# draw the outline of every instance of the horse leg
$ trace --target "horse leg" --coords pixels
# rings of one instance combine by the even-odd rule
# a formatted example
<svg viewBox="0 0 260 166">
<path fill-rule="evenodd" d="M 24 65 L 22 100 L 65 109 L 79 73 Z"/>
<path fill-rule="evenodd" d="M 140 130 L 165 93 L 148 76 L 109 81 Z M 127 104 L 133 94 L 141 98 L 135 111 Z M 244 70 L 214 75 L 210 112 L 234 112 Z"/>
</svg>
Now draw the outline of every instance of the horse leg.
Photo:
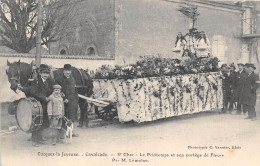
<svg viewBox="0 0 260 166">
<path fill-rule="evenodd" d="M 86 101 L 85 105 L 86 105 L 85 109 L 86 107 L 85 114 L 84 118 L 85 116 L 85 127 L 89 128 L 87 127 L 89 127 L 89 123 L 88 110 L 88 104 Z"/>
<path fill-rule="evenodd" d="M 83 116 L 84 111 L 84 107 L 83 109 L 84 106 L 83 103 L 81 99 L 80 98 L 78 103 L 80 108 L 80 115 L 78 127 L 83 127 L 84 115 Z"/>
<path fill-rule="evenodd" d="M 89 122 L 88 118 L 88 114 L 87 109 L 88 111 L 88 105 L 86 101 L 82 99 L 79 99 L 80 115 L 79 123 L 79 127 L 83 127 L 85 123 L 86 128 L 87 126 L 88 128 L 88 122 Z"/>
</svg>

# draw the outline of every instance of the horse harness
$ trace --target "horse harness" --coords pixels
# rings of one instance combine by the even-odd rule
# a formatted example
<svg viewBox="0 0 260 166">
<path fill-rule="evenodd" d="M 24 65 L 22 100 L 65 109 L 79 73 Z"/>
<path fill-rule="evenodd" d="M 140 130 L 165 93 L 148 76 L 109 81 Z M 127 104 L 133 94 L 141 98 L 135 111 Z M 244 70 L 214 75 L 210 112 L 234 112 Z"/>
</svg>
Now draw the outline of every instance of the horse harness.
<svg viewBox="0 0 260 166">
<path fill-rule="evenodd" d="M 15 78 L 13 75 L 10 79 L 8 76 L 9 83 L 11 79 L 12 80 L 16 80 L 18 83 L 19 85 L 20 83 L 20 79 L 21 75 L 20 77 L 21 70 L 20 72 L 21 68 L 20 70 L 20 65 L 19 63 L 19 68 L 17 72 L 18 72 L 18 78 Z M 11 69 L 10 68 L 5 72 L 9 73 L 7 72 Z"/>
<path fill-rule="evenodd" d="M 17 73 L 18 71 L 18 78 L 16 78 L 13 76 L 10 78 L 8 78 L 9 83 L 10 81 L 11 80 L 16 80 L 19 86 L 21 83 L 20 79 L 21 77 L 21 65 L 19 62 L 19 67 Z M 35 68 L 34 70 L 32 65 L 31 67 L 31 71 L 30 78 L 29 77 L 28 81 L 33 81 L 34 79 L 34 75 L 38 73 L 37 72 Z M 7 72 L 11 69 L 10 68 L 5 71 Z M 15 93 L 19 93 L 19 91 L 17 92 L 16 90 Z"/>
</svg>

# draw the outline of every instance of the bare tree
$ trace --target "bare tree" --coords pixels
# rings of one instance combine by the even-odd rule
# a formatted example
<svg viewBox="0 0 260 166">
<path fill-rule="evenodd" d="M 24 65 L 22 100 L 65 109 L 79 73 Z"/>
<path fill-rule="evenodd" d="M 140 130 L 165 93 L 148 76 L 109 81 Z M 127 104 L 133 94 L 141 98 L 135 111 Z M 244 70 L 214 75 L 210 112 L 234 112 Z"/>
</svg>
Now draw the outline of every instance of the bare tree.
<svg viewBox="0 0 260 166">
<path fill-rule="evenodd" d="M 9 48 L 14 50 L 19 53 L 27 53 L 36 46 L 36 38 L 37 16 L 37 0 L 0 0 L 0 45 L 5 46 Z M 71 34 L 77 25 L 73 21 L 77 17 L 77 13 L 73 9 L 76 4 L 83 0 L 45 0 L 44 2 L 43 19 L 42 40 L 41 44 L 48 46 L 48 43 L 57 41 Z"/>
</svg>

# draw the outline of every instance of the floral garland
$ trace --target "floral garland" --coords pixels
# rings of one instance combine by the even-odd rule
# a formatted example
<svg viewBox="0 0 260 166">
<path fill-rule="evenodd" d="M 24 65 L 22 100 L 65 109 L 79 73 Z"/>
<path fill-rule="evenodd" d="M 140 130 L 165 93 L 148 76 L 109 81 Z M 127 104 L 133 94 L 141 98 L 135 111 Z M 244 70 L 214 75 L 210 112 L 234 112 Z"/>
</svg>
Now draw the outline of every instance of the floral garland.
<svg viewBox="0 0 260 166">
<path fill-rule="evenodd" d="M 151 109 L 152 105 L 152 102 L 151 95 L 147 96 L 149 97 L 148 100 L 149 100 L 148 104 L 149 102 L 148 106 L 148 110 L 153 110 Z M 148 86 L 148 94 L 152 94 L 151 91 L 152 93 L 151 87 L 152 86 Z"/>
<path fill-rule="evenodd" d="M 132 96 L 131 96 L 130 83 L 129 81 L 124 82 L 126 83 L 127 88 L 128 96 L 130 100 L 133 100 Z"/>
<path fill-rule="evenodd" d="M 165 84 L 166 87 L 166 84 L 164 83 L 162 78 L 160 79 L 159 80 L 159 85 L 160 83 L 159 88 L 159 95 L 160 93 L 159 98 L 160 104 L 159 102 L 160 109 L 159 109 L 161 116 L 163 114 L 162 107 L 162 95 L 163 91 L 162 88 Z"/>
<path fill-rule="evenodd" d="M 178 77 L 177 77 L 177 84 L 180 88 L 180 94 L 179 92 L 180 96 L 179 101 L 181 110 L 185 110 L 183 108 L 183 102 L 184 94 L 183 96 L 184 90 L 182 86 L 182 77 L 180 76 Z M 179 79 L 180 77 L 180 80 L 178 80 Z"/>
<path fill-rule="evenodd" d="M 190 76 L 189 80 L 190 86 L 190 102 L 191 100 L 190 105 L 190 112 L 193 112 L 195 108 L 194 107 L 194 93 L 192 93 L 192 80 L 193 80 L 191 76 Z"/>
<path fill-rule="evenodd" d="M 210 72 L 210 76 L 214 79 L 215 82 L 216 83 L 212 82 L 211 81 L 212 87 L 215 91 L 216 101 L 217 105 L 216 103 L 217 109 L 219 108 L 218 102 L 219 104 L 218 97 L 218 92 L 217 94 L 218 90 L 219 82 L 214 76 L 216 76 L 216 74 L 211 74 Z"/>
<path fill-rule="evenodd" d="M 142 87 L 144 88 L 144 95 L 145 99 L 144 102 L 145 100 L 144 104 L 145 109 L 146 107 L 145 108 L 146 104 L 145 106 L 147 99 L 146 83 L 144 80 L 145 79 L 142 79 L 143 81 Z M 145 110 L 145 117 L 147 115 L 146 111 L 146 108 Z M 150 101 L 148 104 L 148 111 L 149 109 L 149 105 Z M 149 96 L 150 96 L 150 95 L 149 94 Z M 149 99 L 148 98 L 148 100 L 149 100 Z"/>
<path fill-rule="evenodd" d="M 152 94 L 154 97 L 159 98 L 160 98 L 161 94 L 160 92 L 156 90 L 153 84 L 154 80 L 155 79 L 157 78 L 151 79 L 153 78 L 148 78 L 149 82 L 150 80 L 151 86 L 151 92 L 153 92 L 149 94 Z M 156 116 L 158 112 L 155 108 L 152 116 L 152 117 L 156 119 Z M 152 97 L 151 99 L 151 105 L 152 103 Z"/>
<path fill-rule="evenodd" d="M 126 106 L 129 108 L 130 108 L 130 104 L 128 99 L 127 98 L 127 94 L 126 96 L 124 87 L 123 83 L 125 82 L 121 81 L 119 85 L 120 86 L 121 86 L 122 97 L 124 98 L 126 102 L 125 105 Z"/>
<path fill-rule="evenodd" d="M 114 100 L 118 101 L 119 97 L 117 88 L 114 83 L 114 81 L 111 81 L 111 83 L 116 95 L 115 97 L 116 99 Z"/>
<path fill-rule="evenodd" d="M 137 91 L 136 86 L 134 88 L 135 93 L 136 91 L 136 96 L 138 96 L 138 101 L 137 99 L 138 102 L 141 101 L 141 95 L 137 95 L 139 94 L 141 89 L 142 89 L 143 85 L 143 84 L 141 81 L 138 85 L 138 83 L 135 84 L 139 87 Z M 146 110 L 144 109 L 142 109 L 142 105 L 146 104 L 145 103 L 144 101 L 144 103 L 140 103 L 139 105 L 139 109 L 138 109 L 140 112 L 145 111 L 145 117 L 146 115 Z M 140 119 L 141 119 L 143 114 L 141 116 L 139 113 L 137 118 Z M 140 87 L 139 85 L 140 83 Z"/>
<path fill-rule="evenodd" d="M 178 104 L 179 106 L 179 98 L 175 95 L 178 94 L 179 90 L 178 92 L 178 87 L 177 89 L 175 85 L 173 88 L 172 86 L 170 92 L 173 97 L 174 95 L 174 109 L 175 107 L 174 111 L 175 110 L 174 114 L 177 115 L 179 114 L 178 109 L 179 111 L 178 107 L 179 108 Z M 175 82 L 174 83 L 173 78 L 171 78 L 171 81 L 174 85 L 175 83 L 177 78 L 175 78 Z"/>
</svg>

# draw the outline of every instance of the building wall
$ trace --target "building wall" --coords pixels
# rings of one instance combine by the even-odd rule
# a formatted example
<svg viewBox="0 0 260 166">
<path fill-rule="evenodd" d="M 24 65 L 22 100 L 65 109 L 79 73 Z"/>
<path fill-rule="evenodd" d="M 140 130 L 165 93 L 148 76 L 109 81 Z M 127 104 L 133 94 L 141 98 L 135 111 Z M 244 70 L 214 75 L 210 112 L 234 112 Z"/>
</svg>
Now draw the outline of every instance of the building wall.
<svg viewBox="0 0 260 166">
<path fill-rule="evenodd" d="M 180 6 L 179 4 L 171 2 L 155 0 L 116 0 L 116 33 L 116 55 L 118 59 L 121 56 L 129 61 L 133 60 L 138 56 L 162 54 L 162 56 L 173 57 L 172 51 L 178 32 L 182 32 L 182 34 L 187 34 L 189 27 L 189 19 L 180 12 L 178 10 Z M 195 27 L 200 31 L 204 31 L 208 37 L 214 51 L 214 56 L 219 56 L 223 57 L 223 63 L 229 63 L 238 61 L 240 57 L 240 51 L 241 45 L 239 40 L 234 37 L 241 35 L 241 14 L 232 12 L 203 7 L 197 7 L 200 14 Z M 224 45 L 220 43 L 226 43 Z"/>
<path fill-rule="evenodd" d="M 234 62 L 236 63 L 240 60 L 241 56 L 241 42 L 239 38 L 237 38 L 241 35 L 242 31 L 242 27 L 241 22 L 242 14 L 230 12 L 231 11 L 226 11 L 209 8 L 201 7 L 198 8 L 200 15 L 197 22 L 197 28 L 200 30 L 204 30 L 206 33 L 212 45 L 212 48 L 214 48 L 218 51 L 212 56 L 221 56 L 222 52 L 224 52 L 224 56 L 223 63 L 230 63 Z M 214 44 L 212 43 L 216 40 L 216 36 L 220 36 L 222 38 L 218 40 L 217 39 L 218 44 Z M 220 41 L 226 43 L 222 46 L 224 47 L 219 47 L 219 45 Z"/>
<path fill-rule="evenodd" d="M 260 77 L 260 39 L 258 38 L 252 38 L 248 44 L 249 51 L 248 51 L 249 62 L 254 64 L 256 68 L 255 73 L 257 73 Z"/>
<path fill-rule="evenodd" d="M 66 37 L 55 43 L 51 43 L 50 50 L 50 54 L 59 54 L 62 49 L 66 50 L 66 54 L 71 55 L 89 55 L 88 48 L 93 47 L 95 50 L 95 55 L 90 55 L 88 56 L 93 56 L 110 57 L 108 58 L 114 57 L 114 49 L 115 51 L 114 44 L 115 39 L 114 36 L 115 33 L 114 28 L 114 0 L 85 0 L 79 3 L 74 7 L 72 12 L 77 16 L 73 19 L 74 25 L 77 25 L 75 29 L 71 32 L 72 34 Z"/>
<path fill-rule="evenodd" d="M 71 35 L 58 42 L 50 43 L 50 54 L 55 55 L 59 54 L 62 49 L 66 50 L 66 54 L 73 55 L 78 55 L 94 57 L 106 57 L 111 58 L 115 57 L 117 61 L 125 63 L 133 61 L 140 56 L 161 54 L 162 56 L 175 58 L 172 52 L 177 33 L 181 32 L 185 35 L 188 31 L 190 20 L 178 11 L 180 5 L 176 3 L 159 0 L 85 0 L 75 6 L 74 10 L 79 16 L 73 20 L 77 26 Z M 241 35 L 242 29 L 241 22 L 242 14 L 210 8 L 202 7 L 197 7 L 200 14 L 195 27 L 200 31 L 205 31 L 211 44 L 213 56 L 217 56 L 225 63 L 238 62 L 242 60 L 241 53 L 241 44 L 239 39 L 235 38 Z M 96 55 L 87 55 L 89 46 L 95 49 Z"/>
<path fill-rule="evenodd" d="M 251 37 L 246 37 L 242 39 L 242 48 L 241 52 L 242 56 L 241 58 L 241 62 L 248 63 L 253 63 L 256 67 L 255 73 L 257 73 L 260 77 L 260 40 L 259 36 L 260 32 L 260 15 L 258 14 L 260 10 L 260 2 L 258 1 L 248 1 L 244 3 L 244 5 L 248 11 L 248 13 L 245 12 L 247 20 L 250 24 L 247 23 L 248 27 L 249 28 L 245 30 L 252 30 L 248 32 L 250 33 L 243 33 L 246 35 L 251 35 Z M 243 21 L 244 24 L 247 24 L 245 23 L 247 22 Z"/>
</svg>

